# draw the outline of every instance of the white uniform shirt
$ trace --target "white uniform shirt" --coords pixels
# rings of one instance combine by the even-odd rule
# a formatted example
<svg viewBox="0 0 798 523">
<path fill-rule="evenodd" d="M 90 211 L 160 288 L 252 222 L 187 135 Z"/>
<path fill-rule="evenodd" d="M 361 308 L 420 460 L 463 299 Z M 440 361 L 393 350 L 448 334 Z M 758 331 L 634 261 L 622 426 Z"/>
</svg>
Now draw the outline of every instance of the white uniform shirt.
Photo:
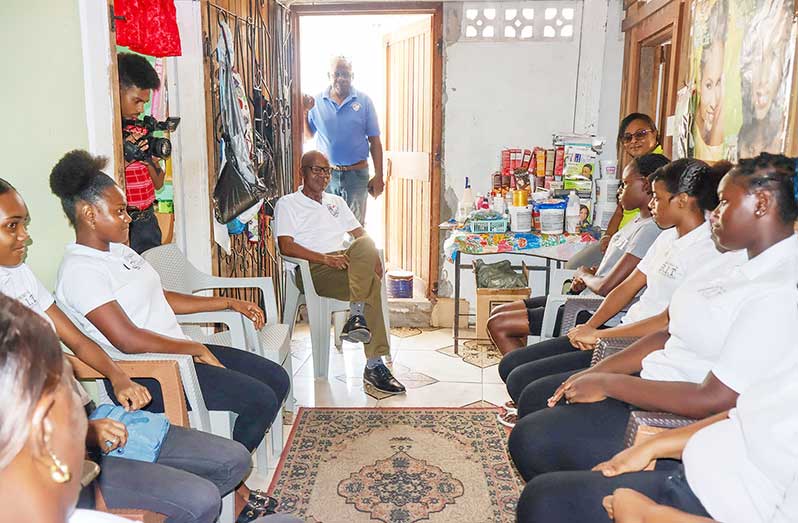
<svg viewBox="0 0 798 523">
<path fill-rule="evenodd" d="M 275 206 L 274 229 L 276 237 L 285 236 L 292 237 L 295 243 L 312 251 L 325 254 L 345 250 L 346 233 L 362 227 L 342 197 L 324 192 L 321 204 L 302 193 L 301 188 L 297 191 L 280 198 Z"/>
<path fill-rule="evenodd" d="M 69 518 L 67 523 L 132 523 L 131 520 L 123 518 L 112 514 L 93 510 L 79 509 L 75 509 Z"/>
<path fill-rule="evenodd" d="M 670 318 L 669 327 L 670 337 L 663 349 L 652 352 L 643 360 L 641 375 L 643 379 L 701 383 L 710 371 L 739 394 L 751 380 L 755 381 L 763 367 L 775 364 L 791 345 L 787 342 L 773 346 L 765 346 L 759 342 L 761 329 L 752 329 L 748 345 L 739 350 L 731 351 L 725 358 L 725 346 L 733 342 L 729 335 L 734 324 L 745 320 L 746 315 L 751 314 L 753 301 L 764 297 L 760 308 L 775 318 L 780 307 L 795 307 L 790 301 L 796 285 L 796 263 L 798 259 L 798 237 L 793 235 L 771 247 L 753 259 L 748 260 L 746 251 L 737 251 L 723 254 L 687 280 L 674 292 L 669 309 Z M 741 349 L 747 358 L 736 358 Z M 756 363 L 755 367 L 748 367 L 749 363 Z"/>
<path fill-rule="evenodd" d="M 704 223 L 680 238 L 675 227 L 662 232 L 636 268 L 646 276 L 646 286 L 638 301 L 631 306 L 621 322 L 623 324 L 633 323 L 653 316 L 660 313 L 667 308 L 675 291 L 687 276 L 694 274 L 707 264 L 721 256 L 712 240 L 709 222 Z"/>
<path fill-rule="evenodd" d="M 52 321 L 44 312 L 54 304 L 54 298 L 28 267 L 25 263 L 12 267 L 0 267 L 0 293 L 17 300 L 41 316 L 54 328 Z"/>
<path fill-rule="evenodd" d="M 120 244 L 111 244 L 108 252 L 102 251 L 78 244 L 71 244 L 66 247 L 65 254 L 59 269 L 56 291 L 56 299 L 63 310 L 84 333 L 112 354 L 118 352 L 101 332 L 86 318 L 87 314 L 104 304 L 116 301 L 135 326 L 175 339 L 187 339 L 179 327 L 174 313 L 166 300 L 159 275 L 148 262 L 127 246 Z"/>
<path fill-rule="evenodd" d="M 51 319 L 45 312 L 54 304 L 54 298 L 41 282 L 25 264 L 21 264 L 15 267 L 0 267 L 0 293 L 17 300 L 46 320 L 55 332 L 55 326 Z M 84 406 L 92 400 L 80 384 L 73 380 L 73 385 Z"/>
<path fill-rule="evenodd" d="M 597 270 L 596 275 L 602 277 L 611 272 L 623 256 L 628 253 L 638 258 L 642 259 L 661 232 L 661 230 L 651 217 L 643 218 L 638 215 L 637 217 L 613 235 Z"/>
<path fill-rule="evenodd" d="M 769 377 L 754 384 L 739 396 L 736 409 L 730 411 L 730 418 L 702 429 L 689 440 L 683 454 L 686 476 L 689 484 L 713 518 L 728 523 L 798 522 L 798 411 L 795 406 L 798 402 L 798 367 L 795 363 L 795 356 L 781 361 L 770 362 L 774 369 L 781 369 Z M 758 343 L 778 343 L 788 347 L 795 353 L 795 341 L 798 336 L 798 309 L 794 301 L 786 315 L 792 316 L 771 319 L 755 313 L 749 324 L 742 326 L 734 332 L 749 342 L 759 334 L 766 334 Z M 778 325 L 779 336 L 789 336 L 777 340 L 767 332 L 777 321 L 786 319 L 792 322 Z M 757 334 L 749 334 L 741 329 L 753 327 Z M 766 322 L 753 326 L 754 321 Z"/>
</svg>

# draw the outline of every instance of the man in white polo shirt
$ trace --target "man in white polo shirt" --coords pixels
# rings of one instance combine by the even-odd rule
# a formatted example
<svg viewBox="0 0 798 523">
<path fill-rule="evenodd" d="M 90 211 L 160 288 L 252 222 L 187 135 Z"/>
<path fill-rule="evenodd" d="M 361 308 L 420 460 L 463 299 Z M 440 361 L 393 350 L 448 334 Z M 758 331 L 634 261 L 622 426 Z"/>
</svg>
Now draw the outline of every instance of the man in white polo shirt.
<svg viewBox="0 0 798 523">
<path fill-rule="evenodd" d="M 329 160 L 320 151 L 311 151 L 304 154 L 301 160 L 301 173 L 303 184 L 296 192 L 280 198 L 275 207 L 274 229 L 282 255 L 303 259 L 309 262 L 314 286 L 319 295 L 350 302 L 350 316 L 343 329 L 342 338 L 347 341 L 364 343 L 367 360 L 364 375 L 365 384 L 385 393 L 398 394 L 405 392 L 405 387 L 395 379 L 381 358 L 391 353 L 382 313 L 381 284 L 382 268 L 378 251 L 344 200 L 339 196 L 325 192 L 331 173 Z M 350 247 L 344 248 L 347 233 L 355 238 Z M 300 274 L 297 281 L 301 285 Z"/>
</svg>

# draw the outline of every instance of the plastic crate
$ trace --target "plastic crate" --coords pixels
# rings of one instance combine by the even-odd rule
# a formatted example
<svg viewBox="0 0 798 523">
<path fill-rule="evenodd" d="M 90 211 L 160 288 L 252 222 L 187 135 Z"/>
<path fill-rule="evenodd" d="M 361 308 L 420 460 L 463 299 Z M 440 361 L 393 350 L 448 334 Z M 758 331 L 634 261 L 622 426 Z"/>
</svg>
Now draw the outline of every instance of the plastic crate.
<svg viewBox="0 0 798 523">
<path fill-rule="evenodd" d="M 469 221 L 468 226 L 471 233 L 505 233 L 508 229 L 509 223 L 507 219 L 501 219 L 497 220 L 473 220 Z"/>
</svg>

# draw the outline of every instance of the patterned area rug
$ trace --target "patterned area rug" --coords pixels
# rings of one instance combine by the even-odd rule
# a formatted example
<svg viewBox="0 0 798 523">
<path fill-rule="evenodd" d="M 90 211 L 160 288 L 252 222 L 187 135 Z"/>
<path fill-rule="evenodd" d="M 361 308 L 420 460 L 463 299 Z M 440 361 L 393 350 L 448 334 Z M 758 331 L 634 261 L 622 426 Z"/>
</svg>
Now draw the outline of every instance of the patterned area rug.
<svg viewBox="0 0 798 523">
<path fill-rule="evenodd" d="M 436 350 L 440 353 L 453 357 L 460 357 L 465 362 L 478 367 L 483 368 L 498 364 L 501 360 L 502 356 L 496 347 L 490 341 L 482 342 L 470 340 L 460 343 L 458 349 L 459 355 L 455 355 L 453 345 Z"/>
<path fill-rule="evenodd" d="M 351 523 L 375 521 L 390 523 L 432 522 L 491 523 L 515 521 L 515 508 L 522 486 L 506 452 L 506 434 L 495 418 L 497 409 L 401 408 L 387 409 L 301 408 L 270 489 L 271 494 L 281 502 L 277 512 L 291 513 L 309 522 L 324 523 Z"/>
</svg>

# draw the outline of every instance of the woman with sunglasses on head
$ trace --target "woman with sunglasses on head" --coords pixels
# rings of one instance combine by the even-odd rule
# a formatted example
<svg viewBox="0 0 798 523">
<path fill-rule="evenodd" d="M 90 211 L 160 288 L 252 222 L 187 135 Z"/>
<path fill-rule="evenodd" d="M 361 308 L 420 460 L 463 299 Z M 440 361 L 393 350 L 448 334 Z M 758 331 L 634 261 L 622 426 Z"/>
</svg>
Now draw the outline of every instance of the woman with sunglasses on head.
<svg viewBox="0 0 798 523">
<path fill-rule="evenodd" d="M 109 418 L 89 421 L 87 445 L 96 450 L 95 456 L 103 471 L 98 481 L 108 506 L 112 508 L 130 508 L 148 510 L 164 514 L 170 523 L 213 521 L 219 513 L 221 498 L 238 486 L 251 467 L 251 456 L 240 443 L 206 433 L 176 426 L 170 426 L 157 461 L 150 463 L 125 459 L 109 455 L 116 448 L 125 446 L 128 435 L 125 425 Z M 6 180 L 0 179 L 0 293 L 15 299 L 47 320 L 63 343 L 82 361 L 107 377 L 115 396 L 126 410 L 134 411 L 146 406 L 152 400 L 147 388 L 131 380 L 97 344 L 82 334 L 54 302 L 53 297 L 23 261 L 27 253 L 29 216 L 26 204 L 17 191 Z M 91 497 L 92 489 L 87 489 L 79 507 L 94 507 Z M 246 510 L 260 515 L 255 498 Z M 238 492 L 248 498 L 250 492 L 241 486 Z M 88 397 L 84 397 L 87 408 L 89 403 Z"/>
<path fill-rule="evenodd" d="M 163 290 L 158 273 L 141 257 L 125 245 L 130 218 L 127 214 L 124 193 L 101 169 L 105 166 L 105 159 L 92 156 L 84 151 L 72 151 L 64 156 L 53 169 L 50 178 L 51 189 L 60 199 L 65 213 L 76 233 L 76 243 L 68 245 L 59 270 L 56 297 L 72 320 L 91 338 L 112 356 L 116 350 L 128 353 L 163 353 L 186 354 L 193 357 L 203 397 L 209 410 L 231 411 L 238 414 L 233 431 L 233 439 L 241 443 L 251 452 L 257 447 L 274 420 L 289 390 L 290 378 L 278 364 L 246 351 L 194 342 L 184 335 L 174 314 L 232 309 L 246 316 L 259 328 L 264 324 L 263 312 L 254 304 L 236 299 L 187 295 Z M 149 380 L 141 383 L 150 389 L 153 401 L 148 409 L 159 413 L 163 408 L 160 388 Z"/>
<path fill-rule="evenodd" d="M 643 156 L 629 163 L 624 170 L 623 179 L 624 183 L 621 198 L 622 205 L 628 209 L 640 209 L 640 215 L 614 238 L 597 268 L 582 268 L 575 274 L 571 286 L 571 293 L 604 296 L 626 279 L 632 272 L 659 235 L 661 230 L 650 216 L 648 205 L 651 195 L 647 176 L 669 162 L 664 156 L 651 154 Z M 540 333 L 547 297 L 537 297 L 508 305 L 505 309 L 498 310 L 488 319 L 488 333 L 504 355 L 499 367 L 499 375 L 506 382 L 513 402 L 517 401 L 522 388 L 514 388 L 507 379 L 513 369 L 537 360 L 566 352 L 572 352 L 570 345 L 538 343 L 522 349 L 526 343 L 527 335 Z M 500 416 L 500 422 L 511 427 L 515 420 L 514 403 L 505 404 L 505 413 Z M 548 369 L 548 373 L 561 372 L 575 367 Z M 560 310 L 556 323 L 560 323 Z M 557 326 L 554 335 L 559 335 Z"/>
<path fill-rule="evenodd" d="M 798 212 L 798 178 L 795 161 L 783 156 L 764 153 L 752 160 L 743 160 L 723 177 L 718 189 L 719 203 L 711 216 L 711 227 L 719 247 L 726 251 L 682 283 L 673 294 L 669 307 L 661 314 L 639 322 L 606 330 L 606 337 L 646 335 L 666 328 L 669 336 L 663 347 L 648 343 L 645 337 L 587 370 L 568 378 L 555 392 L 549 403 L 553 406 L 522 417 L 510 435 L 509 450 L 522 476 L 529 480 L 542 473 L 565 470 L 585 470 L 621 450 L 630 409 L 665 411 L 692 418 L 703 418 L 732 408 L 739 394 L 758 381 L 765 381 L 783 366 L 798 365 L 798 352 L 792 347 L 798 325 L 798 309 L 795 305 L 798 276 L 798 240 L 793 229 Z"/>
<path fill-rule="evenodd" d="M 617 323 L 616 318 L 621 315 L 621 325 L 625 325 L 658 315 L 666 309 L 675 290 L 686 278 L 702 269 L 705 264 L 720 256 L 713 240 L 705 214 L 715 208 L 718 202 L 717 189 L 720 180 L 732 166 L 726 162 L 710 166 L 699 160 L 680 159 L 659 169 L 649 176 L 653 189 L 653 196 L 650 203 L 652 216 L 658 225 L 664 230 L 629 277 L 609 294 L 585 324 L 577 326 L 566 335 L 530 346 L 554 355 L 559 350 L 561 354 L 531 361 L 516 367 L 507 375 L 507 386 L 518 398 L 518 418 L 547 407 L 547 401 L 560 384 L 575 372 L 589 367 L 592 357 L 592 350 L 581 350 L 568 339 L 586 334 L 598 336 L 603 325 Z M 628 313 L 622 314 L 622 309 L 630 304 Z"/>
</svg>

